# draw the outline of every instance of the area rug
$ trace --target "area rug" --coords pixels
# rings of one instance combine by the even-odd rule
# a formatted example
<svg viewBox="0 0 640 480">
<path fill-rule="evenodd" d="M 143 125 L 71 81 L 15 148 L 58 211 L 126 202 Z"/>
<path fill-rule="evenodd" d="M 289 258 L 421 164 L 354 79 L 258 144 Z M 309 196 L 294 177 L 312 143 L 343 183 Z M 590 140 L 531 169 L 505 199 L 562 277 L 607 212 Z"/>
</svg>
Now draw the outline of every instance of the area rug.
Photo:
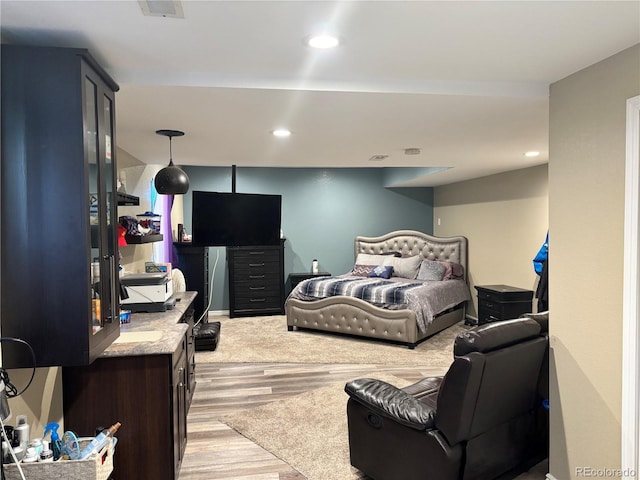
<svg viewBox="0 0 640 480">
<path fill-rule="evenodd" d="M 244 436 L 273 454 L 294 468 L 310 480 L 339 480 L 360 479 L 365 477 L 357 470 L 350 466 L 349 456 L 346 408 L 348 396 L 344 391 L 345 381 L 302 394 L 283 400 L 222 417 L 222 421 Z M 411 382 L 386 374 L 374 373 L 363 377 L 371 376 L 400 387 L 407 385 Z"/>
<path fill-rule="evenodd" d="M 286 316 L 266 316 L 237 318 L 219 317 L 210 317 L 209 321 L 221 321 L 221 332 L 219 344 L 215 351 L 201 351 L 196 353 L 196 362 L 235 363 L 266 362 L 264 363 L 343 363 L 401 365 L 418 365 L 448 367 L 452 361 L 452 349 L 455 336 L 469 328 L 461 322 L 439 333 L 424 341 L 413 350 L 401 345 L 387 342 L 306 330 L 287 331 Z"/>
</svg>

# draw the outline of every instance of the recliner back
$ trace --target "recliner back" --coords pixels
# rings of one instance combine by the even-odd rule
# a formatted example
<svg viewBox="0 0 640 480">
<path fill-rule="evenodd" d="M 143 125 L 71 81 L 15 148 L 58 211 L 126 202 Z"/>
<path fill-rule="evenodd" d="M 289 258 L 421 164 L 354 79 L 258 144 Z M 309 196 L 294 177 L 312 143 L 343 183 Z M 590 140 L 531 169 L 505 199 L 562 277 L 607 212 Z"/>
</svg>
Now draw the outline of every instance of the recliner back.
<svg viewBox="0 0 640 480">
<path fill-rule="evenodd" d="M 457 337 L 454 347 L 455 359 L 444 378 L 438 396 L 436 426 L 443 434 L 450 445 L 469 440 L 527 413 L 533 408 L 538 377 L 547 341 L 539 336 L 540 328 L 536 321 L 520 319 L 481 326 Z"/>
</svg>

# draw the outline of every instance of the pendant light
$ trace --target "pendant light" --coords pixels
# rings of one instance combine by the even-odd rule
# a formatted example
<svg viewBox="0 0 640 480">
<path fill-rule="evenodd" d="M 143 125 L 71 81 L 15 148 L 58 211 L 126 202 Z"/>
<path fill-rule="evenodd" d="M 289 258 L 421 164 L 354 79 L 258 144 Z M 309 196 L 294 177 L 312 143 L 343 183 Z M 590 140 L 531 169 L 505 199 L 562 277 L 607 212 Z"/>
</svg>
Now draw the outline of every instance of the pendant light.
<svg viewBox="0 0 640 480">
<path fill-rule="evenodd" d="M 161 170 L 156 174 L 154 184 L 158 193 L 167 195 L 176 194 L 185 194 L 189 188 L 189 179 L 185 172 L 180 168 L 173 164 L 172 155 L 172 138 L 178 136 L 183 136 L 184 132 L 176 130 L 156 130 L 156 134 L 169 137 L 170 147 L 170 160 L 169 165 Z"/>
</svg>

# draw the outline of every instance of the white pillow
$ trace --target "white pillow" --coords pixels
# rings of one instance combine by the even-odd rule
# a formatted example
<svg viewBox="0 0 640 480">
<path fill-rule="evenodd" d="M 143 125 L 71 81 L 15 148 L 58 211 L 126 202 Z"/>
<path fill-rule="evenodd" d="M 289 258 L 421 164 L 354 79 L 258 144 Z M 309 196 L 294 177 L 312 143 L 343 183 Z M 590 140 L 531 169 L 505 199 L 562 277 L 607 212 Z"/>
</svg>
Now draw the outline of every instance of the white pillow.
<svg viewBox="0 0 640 480">
<path fill-rule="evenodd" d="M 418 255 L 410 257 L 400 258 L 391 256 L 387 256 L 381 265 L 389 265 L 393 266 L 393 277 L 400 277 L 410 279 L 415 279 L 417 275 L 422 259 L 423 258 Z"/>
<path fill-rule="evenodd" d="M 383 263 L 383 262 L 387 256 L 383 255 L 368 254 L 362 253 L 358 253 L 355 264 L 358 265 L 371 265 L 375 266 L 382 265 L 388 265 Z"/>
</svg>

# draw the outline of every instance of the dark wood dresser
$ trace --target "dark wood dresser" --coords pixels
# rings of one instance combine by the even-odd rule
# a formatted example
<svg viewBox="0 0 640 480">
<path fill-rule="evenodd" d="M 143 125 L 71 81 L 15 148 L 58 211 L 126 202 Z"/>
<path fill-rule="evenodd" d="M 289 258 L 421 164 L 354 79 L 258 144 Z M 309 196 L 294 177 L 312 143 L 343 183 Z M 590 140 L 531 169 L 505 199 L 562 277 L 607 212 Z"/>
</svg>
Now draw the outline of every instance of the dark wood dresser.
<svg viewBox="0 0 640 480">
<path fill-rule="evenodd" d="M 477 291 L 478 309 L 478 324 L 480 325 L 491 322 L 512 319 L 516 318 L 522 314 L 532 312 L 532 305 L 533 291 L 505 285 L 486 285 L 482 286 L 474 286 Z"/>
<path fill-rule="evenodd" d="M 284 314 L 284 239 L 279 245 L 261 246 L 243 246 L 227 248 L 227 258 L 229 273 L 229 307 L 230 317 Z"/>
</svg>

